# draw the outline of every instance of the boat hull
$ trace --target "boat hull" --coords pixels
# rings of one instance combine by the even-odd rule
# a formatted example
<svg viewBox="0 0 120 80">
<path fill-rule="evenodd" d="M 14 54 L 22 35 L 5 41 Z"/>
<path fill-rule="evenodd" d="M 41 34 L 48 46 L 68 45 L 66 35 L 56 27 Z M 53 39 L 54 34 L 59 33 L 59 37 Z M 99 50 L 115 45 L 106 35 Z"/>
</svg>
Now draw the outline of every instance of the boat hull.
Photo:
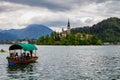
<svg viewBox="0 0 120 80">
<path fill-rule="evenodd" d="M 33 57 L 28 59 L 22 60 L 10 59 L 8 59 L 8 65 L 11 65 L 22 64 L 30 63 L 35 61 L 39 58 L 37 57 Z"/>
</svg>

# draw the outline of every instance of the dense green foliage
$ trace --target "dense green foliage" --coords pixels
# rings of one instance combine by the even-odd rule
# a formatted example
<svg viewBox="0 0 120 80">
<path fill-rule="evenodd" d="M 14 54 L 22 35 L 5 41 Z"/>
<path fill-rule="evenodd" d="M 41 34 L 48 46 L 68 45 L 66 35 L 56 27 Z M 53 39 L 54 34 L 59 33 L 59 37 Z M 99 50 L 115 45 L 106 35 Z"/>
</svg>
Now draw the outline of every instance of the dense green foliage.
<svg viewBox="0 0 120 80">
<path fill-rule="evenodd" d="M 99 38 L 95 35 L 90 35 L 90 37 L 86 37 L 89 35 L 84 33 L 83 34 L 79 33 L 80 34 L 67 34 L 66 37 L 62 37 L 61 34 L 54 32 L 49 36 L 50 35 L 48 35 L 44 37 L 45 36 L 40 37 L 37 41 L 37 44 L 40 45 L 101 45 L 102 43 L 102 41 L 98 39 Z"/>
<path fill-rule="evenodd" d="M 111 17 L 113 18 L 109 18 L 100 22 L 99 23 L 94 25 L 91 27 L 87 26 L 82 28 L 75 28 L 70 31 L 73 33 L 77 33 L 79 32 L 84 33 L 82 32 L 89 34 L 94 34 L 98 36 L 98 39 L 99 37 L 102 41 L 107 42 L 120 42 L 120 19 L 119 18 Z"/>
</svg>

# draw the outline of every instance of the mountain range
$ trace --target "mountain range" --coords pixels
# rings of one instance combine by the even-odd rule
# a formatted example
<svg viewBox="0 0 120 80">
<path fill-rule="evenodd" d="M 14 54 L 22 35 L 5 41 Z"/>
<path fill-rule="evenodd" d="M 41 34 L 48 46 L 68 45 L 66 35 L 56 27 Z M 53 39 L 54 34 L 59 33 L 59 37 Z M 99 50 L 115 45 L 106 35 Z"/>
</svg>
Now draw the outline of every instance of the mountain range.
<svg viewBox="0 0 120 80">
<path fill-rule="evenodd" d="M 37 39 L 41 36 L 44 36 L 48 34 L 48 35 L 52 32 L 53 32 L 51 29 L 46 26 L 39 24 L 30 24 L 32 25 L 28 25 L 26 28 L 20 29 L 16 29 L 4 30 L 0 30 L 0 40 L 13 40 L 24 39 L 28 38 L 29 39 Z"/>
<path fill-rule="evenodd" d="M 120 42 L 120 19 L 116 17 L 112 17 L 107 19 L 106 19 L 96 24 L 95 24 L 92 26 L 81 27 L 72 29 L 71 30 L 72 33 L 85 33 L 90 34 L 97 35 L 99 39 L 100 38 L 102 41 L 107 42 Z"/>
</svg>

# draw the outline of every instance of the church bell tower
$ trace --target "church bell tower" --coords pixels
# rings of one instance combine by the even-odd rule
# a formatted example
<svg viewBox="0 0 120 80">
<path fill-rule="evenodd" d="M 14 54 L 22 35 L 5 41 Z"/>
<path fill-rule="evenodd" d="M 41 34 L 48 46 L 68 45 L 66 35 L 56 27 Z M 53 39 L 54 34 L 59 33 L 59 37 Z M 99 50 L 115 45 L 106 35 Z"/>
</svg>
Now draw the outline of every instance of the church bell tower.
<svg viewBox="0 0 120 80">
<path fill-rule="evenodd" d="M 67 33 L 70 34 L 70 22 L 68 18 L 67 30 Z"/>
</svg>

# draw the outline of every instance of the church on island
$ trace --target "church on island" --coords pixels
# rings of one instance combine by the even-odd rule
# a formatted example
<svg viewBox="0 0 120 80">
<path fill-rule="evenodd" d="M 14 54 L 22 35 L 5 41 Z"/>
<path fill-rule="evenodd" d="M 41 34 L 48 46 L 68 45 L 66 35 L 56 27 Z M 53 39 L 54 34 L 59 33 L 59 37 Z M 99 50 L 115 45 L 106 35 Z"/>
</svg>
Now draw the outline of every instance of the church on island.
<svg viewBox="0 0 120 80">
<path fill-rule="evenodd" d="M 62 27 L 62 32 L 61 33 L 62 37 L 66 37 L 66 35 L 71 33 L 70 22 L 68 19 L 67 30 L 65 31 Z"/>
<path fill-rule="evenodd" d="M 61 37 L 64 38 L 68 35 L 66 34 L 71 34 L 71 28 L 69 19 L 68 18 L 67 29 L 68 30 L 64 30 L 62 27 Z M 84 33 L 76 33 L 75 36 L 80 36 L 80 39 L 83 40 Z M 86 39 L 88 39 L 93 35 L 88 34 L 84 34 L 86 35 Z"/>
<path fill-rule="evenodd" d="M 97 44 L 102 44 L 102 41 L 97 38 L 96 36 L 90 34 L 78 32 L 79 33 L 73 33 L 71 29 L 70 22 L 68 19 L 67 27 L 68 28 L 64 30 L 62 27 L 62 31 L 60 33 L 58 32 L 53 32 L 49 37 L 48 35 L 44 37 L 40 37 L 37 43 L 39 46 L 39 44 L 43 45 L 47 45 L 45 44 L 50 45 L 48 44 L 52 45 L 50 44 L 57 45 L 85 45 L 94 44 L 92 45 Z"/>
</svg>

